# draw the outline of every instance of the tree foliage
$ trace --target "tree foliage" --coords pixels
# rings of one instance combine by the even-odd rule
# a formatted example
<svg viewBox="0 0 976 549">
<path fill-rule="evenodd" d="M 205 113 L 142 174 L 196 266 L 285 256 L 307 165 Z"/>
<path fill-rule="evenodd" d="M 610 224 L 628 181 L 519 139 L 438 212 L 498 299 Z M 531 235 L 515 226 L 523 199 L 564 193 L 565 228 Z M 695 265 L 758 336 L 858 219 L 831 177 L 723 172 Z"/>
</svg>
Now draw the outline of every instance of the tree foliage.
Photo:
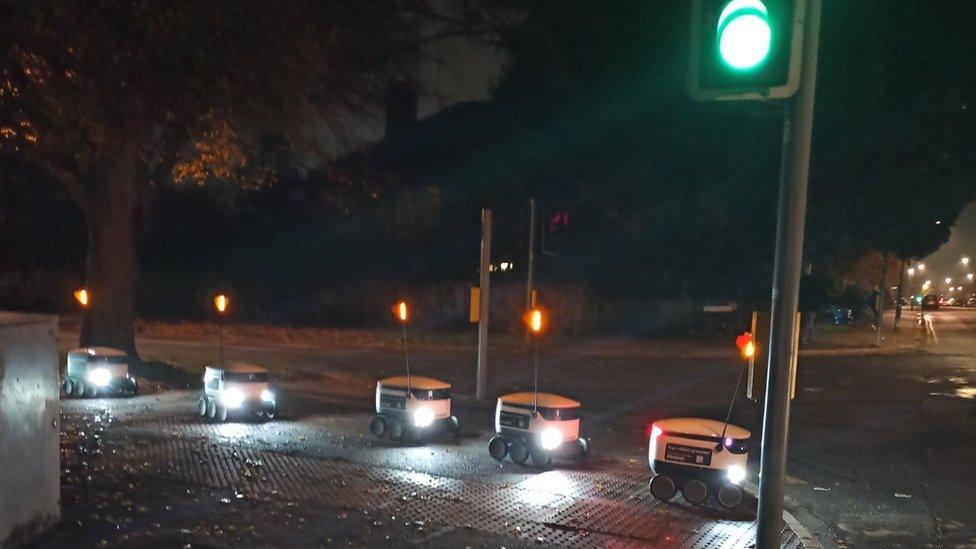
<svg viewBox="0 0 976 549">
<path fill-rule="evenodd" d="M 368 113 L 391 79 L 399 78 L 416 59 L 418 3 L 381 0 L 272 2 L 259 0 L 150 2 L 142 0 L 96 0 L 92 2 L 0 0 L 0 151 L 62 183 L 86 216 L 89 231 L 88 282 L 93 298 L 82 329 L 82 343 L 110 344 L 134 350 L 132 323 L 137 274 L 138 230 L 147 221 L 149 188 L 172 180 L 193 181 L 220 178 L 258 184 L 275 176 L 262 161 L 275 149 L 294 150 L 299 158 L 325 150 L 342 134 L 343 127 Z"/>
</svg>

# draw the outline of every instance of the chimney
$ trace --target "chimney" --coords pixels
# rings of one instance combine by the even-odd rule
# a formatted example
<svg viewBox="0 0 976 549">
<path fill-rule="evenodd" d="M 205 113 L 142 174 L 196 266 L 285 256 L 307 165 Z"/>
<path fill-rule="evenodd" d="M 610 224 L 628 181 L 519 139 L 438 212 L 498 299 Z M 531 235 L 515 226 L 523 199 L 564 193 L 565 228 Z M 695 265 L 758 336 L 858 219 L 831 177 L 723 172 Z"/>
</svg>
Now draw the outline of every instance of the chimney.
<svg viewBox="0 0 976 549">
<path fill-rule="evenodd" d="M 385 134 L 387 138 L 393 137 L 414 126 L 418 119 L 418 95 L 413 85 L 407 82 L 393 82 L 389 87 L 386 100 L 385 121 Z"/>
</svg>

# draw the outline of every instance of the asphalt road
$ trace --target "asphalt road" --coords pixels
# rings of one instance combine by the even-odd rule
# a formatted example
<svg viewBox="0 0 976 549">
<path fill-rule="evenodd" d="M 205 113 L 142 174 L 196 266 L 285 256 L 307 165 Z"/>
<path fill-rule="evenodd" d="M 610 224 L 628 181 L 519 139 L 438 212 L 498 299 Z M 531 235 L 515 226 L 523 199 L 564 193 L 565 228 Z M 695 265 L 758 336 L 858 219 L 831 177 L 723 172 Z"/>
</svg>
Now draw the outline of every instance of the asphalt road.
<svg viewBox="0 0 976 549">
<path fill-rule="evenodd" d="M 647 426 L 655 419 L 685 415 L 723 418 L 741 365 L 733 354 L 678 352 L 663 355 L 625 344 L 581 342 L 543 350 L 541 387 L 584 402 L 583 431 L 593 450 L 586 465 L 560 464 L 566 478 L 489 458 L 484 445 L 492 430 L 492 403 L 473 403 L 474 350 L 461 347 L 419 348 L 412 353 L 413 372 L 453 381 L 457 393 L 455 409 L 465 427 L 459 440 L 438 439 L 426 445 L 403 446 L 366 436 L 375 379 L 402 372 L 402 357 L 395 347 L 312 349 L 230 345 L 226 357 L 267 365 L 275 372 L 281 405 L 280 420 L 265 425 L 237 424 L 200 427 L 192 414 L 196 393 L 176 390 L 125 401 L 96 400 L 65 403 L 65 412 L 127 426 L 123 440 L 151 446 L 153 437 L 237 448 L 244 452 L 273 452 L 337 464 L 362 464 L 363 470 L 341 473 L 361 477 L 376 471 L 392 471 L 495 488 L 533 486 L 537 477 L 567 481 L 559 495 L 577 502 L 607 500 L 592 491 L 616 476 L 639 485 L 647 480 Z M 794 403 L 787 492 L 791 509 L 824 545 L 859 547 L 976 546 L 976 416 L 974 412 L 976 336 L 976 311 L 942 311 L 933 315 L 940 343 L 918 350 L 883 353 L 852 350 L 801 355 L 797 397 Z M 463 527 L 464 519 L 456 517 L 456 527 L 418 533 L 410 521 L 395 530 L 331 523 L 316 515 L 317 534 L 336 531 L 354 545 L 374 543 L 376 532 L 395 531 L 397 544 L 515 544 L 525 536 L 487 526 L 481 530 Z M 510 350 L 493 353 L 490 373 L 492 395 L 531 387 L 531 361 L 527 354 Z M 209 342 L 139 341 L 142 356 L 190 365 L 205 363 L 216 353 Z M 635 517 L 636 521 L 691 521 L 702 514 L 681 504 Z M 732 420 L 752 430 L 759 441 L 759 408 L 739 395 Z M 722 524 L 749 519 L 749 504 L 737 514 L 726 516 L 709 509 L 704 517 Z M 756 481 L 758 450 L 751 454 L 750 480 Z M 547 543 L 567 542 L 547 532 L 539 535 Z M 230 539 L 231 544 L 261 542 L 247 537 Z M 613 541 L 648 541 L 624 537 L 605 538 Z M 310 540 L 301 536 L 288 539 L 298 545 Z M 590 545 L 603 544 L 594 536 Z"/>
<path fill-rule="evenodd" d="M 837 539 L 852 547 L 976 547 L 976 351 L 976 310 L 946 310 L 931 313 L 939 342 L 916 352 L 854 356 L 800 358 L 799 394 L 794 403 L 791 427 L 788 493 L 798 505 L 820 519 Z"/>
</svg>

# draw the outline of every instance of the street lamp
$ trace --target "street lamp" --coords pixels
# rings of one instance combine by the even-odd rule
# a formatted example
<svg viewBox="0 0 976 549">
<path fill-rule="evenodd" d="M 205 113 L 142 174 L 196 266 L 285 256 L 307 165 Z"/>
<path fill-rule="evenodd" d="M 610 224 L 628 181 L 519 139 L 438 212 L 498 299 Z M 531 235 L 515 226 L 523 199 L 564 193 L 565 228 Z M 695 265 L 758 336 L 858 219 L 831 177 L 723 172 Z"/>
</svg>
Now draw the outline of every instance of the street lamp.
<svg viewBox="0 0 976 549">
<path fill-rule="evenodd" d="M 915 268 L 908 268 L 907 271 L 908 276 L 911 278 L 913 278 L 916 272 Z"/>
<path fill-rule="evenodd" d="M 945 281 L 946 284 L 951 284 L 952 280 L 952 278 L 950 277 L 946 277 L 944 281 Z"/>
<path fill-rule="evenodd" d="M 970 261 L 970 258 L 967 256 L 962 256 L 961 258 L 961 262 L 963 266 L 968 266 Z"/>
<path fill-rule="evenodd" d="M 919 272 L 924 272 L 926 267 L 924 263 L 919 263 L 917 266 L 917 268 Z"/>
</svg>

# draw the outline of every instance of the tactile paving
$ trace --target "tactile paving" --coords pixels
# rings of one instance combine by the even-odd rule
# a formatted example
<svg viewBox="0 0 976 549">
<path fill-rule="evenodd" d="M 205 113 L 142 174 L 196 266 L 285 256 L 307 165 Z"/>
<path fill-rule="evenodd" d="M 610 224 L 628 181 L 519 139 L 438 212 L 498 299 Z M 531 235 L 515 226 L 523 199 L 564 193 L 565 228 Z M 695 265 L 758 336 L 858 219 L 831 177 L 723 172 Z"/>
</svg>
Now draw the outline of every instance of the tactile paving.
<svg viewBox="0 0 976 549">
<path fill-rule="evenodd" d="M 679 503 L 663 504 L 649 495 L 647 488 L 648 470 L 621 465 L 610 471 L 549 470 L 510 486 L 488 478 L 460 479 L 292 454 L 222 442 L 219 434 L 224 425 L 202 424 L 190 415 L 157 423 L 141 421 L 112 426 L 104 432 L 107 439 L 116 438 L 114 458 L 140 473 L 164 475 L 188 484 L 230 490 L 249 498 L 279 498 L 290 503 L 305 501 L 326 509 L 357 509 L 372 512 L 385 511 L 430 525 L 429 531 L 461 528 L 511 536 L 526 542 L 568 547 L 642 547 L 651 546 L 719 548 L 750 547 L 756 531 L 751 521 L 724 520 L 707 511 Z M 788 529 L 784 533 L 783 547 L 802 547 L 798 537 Z"/>
</svg>

